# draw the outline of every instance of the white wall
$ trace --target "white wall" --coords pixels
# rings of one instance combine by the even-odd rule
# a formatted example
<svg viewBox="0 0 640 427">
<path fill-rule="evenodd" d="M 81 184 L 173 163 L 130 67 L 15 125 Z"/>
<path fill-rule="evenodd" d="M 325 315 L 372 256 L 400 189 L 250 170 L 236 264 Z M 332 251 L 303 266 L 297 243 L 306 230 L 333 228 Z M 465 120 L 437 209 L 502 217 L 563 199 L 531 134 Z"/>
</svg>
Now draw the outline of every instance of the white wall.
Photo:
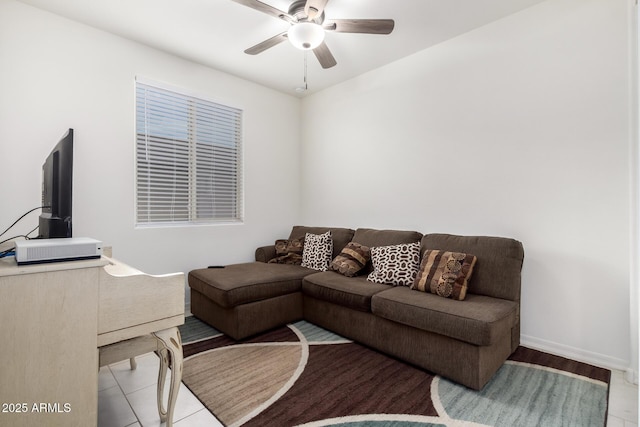
<svg viewBox="0 0 640 427">
<path fill-rule="evenodd" d="M 91 28 L 11 0 L 0 0 L 0 168 L 3 184 L 0 188 L 0 230 L 4 228 L 29 209 L 40 204 L 41 167 L 45 158 L 68 127 L 75 129 L 74 190 L 73 223 L 75 236 L 91 236 L 113 246 L 115 257 L 149 273 L 185 271 L 209 265 L 253 260 L 253 249 L 288 233 L 298 217 L 298 175 L 300 101 L 295 98 Z M 245 220 L 243 225 L 134 229 L 134 80 L 137 75 L 187 89 L 200 95 L 244 110 Z M 36 212 L 22 222 L 11 234 L 25 233 L 38 224 Z"/>
<path fill-rule="evenodd" d="M 630 253 L 631 262 L 630 309 L 631 337 L 630 341 L 631 351 L 631 367 L 627 371 L 627 379 L 638 385 L 639 325 L 638 309 L 639 305 L 640 263 L 640 234 L 640 152 L 638 147 L 640 131 L 639 101 L 640 95 L 639 88 L 640 78 L 638 61 L 640 56 L 640 33 L 638 23 L 640 10 L 634 0 L 629 0 L 629 12 L 630 16 L 629 31 L 630 36 L 629 53 L 631 60 L 629 65 L 630 85 L 630 135 L 631 143 L 630 158 L 631 170 L 630 179 L 632 192 L 631 197 L 631 235 L 632 249 Z"/>
<path fill-rule="evenodd" d="M 525 252 L 522 292 L 522 331 L 524 343 L 612 367 L 628 368 L 630 356 L 630 181 L 628 0 L 551 0 L 314 95 L 303 100 L 302 223 L 408 229 L 430 232 L 508 236 L 523 241 Z"/>
</svg>

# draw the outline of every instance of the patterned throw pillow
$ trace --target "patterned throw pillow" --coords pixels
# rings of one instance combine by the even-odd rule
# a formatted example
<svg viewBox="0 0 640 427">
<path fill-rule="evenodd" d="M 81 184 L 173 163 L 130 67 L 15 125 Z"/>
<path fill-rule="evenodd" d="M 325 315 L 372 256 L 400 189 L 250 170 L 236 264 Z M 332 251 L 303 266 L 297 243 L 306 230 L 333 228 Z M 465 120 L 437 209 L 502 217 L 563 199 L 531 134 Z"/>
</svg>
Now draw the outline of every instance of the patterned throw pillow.
<svg viewBox="0 0 640 427">
<path fill-rule="evenodd" d="M 302 261 L 303 245 L 303 241 L 296 239 L 288 240 L 280 239 L 275 242 L 276 257 L 268 261 L 268 263 L 289 264 L 300 265 Z"/>
<path fill-rule="evenodd" d="M 330 269 L 344 275 L 344 276 L 351 277 L 355 276 L 366 264 L 370 258 L 370 248 L 355 242 L 349 242 L 341 252 L 330 264 Z"/>
<path fill-rule="evenodd" d="M 418 274 L 411 288 L 425 292 L 429 292 L 446 298 L 450 298 L 456 300 L 464 300 L 467 291 L 468 283 L 477 260 L 476 256 L 463 253 L 438 250 L 425 250 Z"/>
<path fill-rule="evenodd" d="M 287 255 L 291 253 L 302 255 L 303 251 L 303 241 L 296 239 L 289 240 L 279 239 L 281 240 L 276 240 L 275 245 L 276 253 L 278 256 Z"/>
<path fill-rule="evenodd" d="M 330 230 L 325 233 L 318 235 L 306 233 L 304 242 L 304 246 L 301 266 L 321 271 L 326 271 L 328 268 L 332 258 L 333 248 L 333 243 Z"/>
<path fill-rule="evenodd" d="M 410 286 L 415 280 L 420 263 L 420 242 L 411 243 L 387 246 L 371 247 L 371 258 L 374 270 L 368 275 L 367 280 L 378 283 L 397 285 Z"/>
</svg>

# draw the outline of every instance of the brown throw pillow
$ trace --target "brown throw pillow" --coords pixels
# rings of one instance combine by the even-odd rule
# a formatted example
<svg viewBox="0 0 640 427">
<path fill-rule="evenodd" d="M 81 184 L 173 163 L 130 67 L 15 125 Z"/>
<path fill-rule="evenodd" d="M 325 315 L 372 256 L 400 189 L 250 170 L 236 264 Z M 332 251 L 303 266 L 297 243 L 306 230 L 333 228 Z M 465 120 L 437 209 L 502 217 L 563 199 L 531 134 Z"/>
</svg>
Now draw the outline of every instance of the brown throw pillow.
<svg viewBox="0 0 640 427">
<path fill-rule="evenodd" d="M 302 255 L 303 251 L 303 241 L 298 239 L 287 240 L 281 239 L 275 242 L 276 255 L 281 256 L 287 255 L 291 253 L 296 254 Z"/>
<path fill-rule="evenodd" d="M 426 250 L 423 256 L 417 276 L 411 288 L 419 291 L 432 293 L 446 298 L 450 298 L 456 300 L 465 300 L 468 284 L 477 260 L 476 256 L 463 253 L 438 250 Z"/>
<path fill-rule="evenodd" d="M 334 258 L 330 265 L 330 269 L 348 277 L 353 277 L 361 270 L 362 270 L 371 257 L 370 248 L 355 242 L 349 242 L 342 250 L 340 254 Z"/>
</svg>

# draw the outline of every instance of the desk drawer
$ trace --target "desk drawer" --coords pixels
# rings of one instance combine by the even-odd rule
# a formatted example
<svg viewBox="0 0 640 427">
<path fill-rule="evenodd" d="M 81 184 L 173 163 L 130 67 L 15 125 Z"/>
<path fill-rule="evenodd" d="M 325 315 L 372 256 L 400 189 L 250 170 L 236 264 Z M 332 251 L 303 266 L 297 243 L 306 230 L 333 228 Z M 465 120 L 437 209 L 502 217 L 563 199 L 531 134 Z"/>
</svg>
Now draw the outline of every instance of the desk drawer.
<svg viewBox="0 0 640 427">
<path fill-rule="evenodd" d="M 184 307 L 185 289 L 184 273 L 155 276 L 145 274 L 115 260 L 110 260 L 111 263 L 103 268 L 100 275 L 98 320 L 98 346 L 104 345 L 179 325 L 184 323 Z"/>
</svg>

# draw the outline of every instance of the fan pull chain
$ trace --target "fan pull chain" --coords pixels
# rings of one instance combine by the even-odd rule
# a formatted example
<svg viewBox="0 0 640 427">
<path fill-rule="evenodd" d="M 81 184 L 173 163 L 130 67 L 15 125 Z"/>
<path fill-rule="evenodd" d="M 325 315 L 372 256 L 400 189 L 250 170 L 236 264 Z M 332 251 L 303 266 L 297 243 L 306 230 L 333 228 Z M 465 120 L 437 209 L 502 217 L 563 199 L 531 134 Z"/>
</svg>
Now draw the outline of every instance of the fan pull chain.
<svg viewBox="0 0 640 427">
<path fill-rule="evenodd" d="M 307 51 L 303 51 L 304 57 L 304 71 L 303 80 L 304 84 L 305 85 L 296 87 L 295 90 L 298 93 L 303 93 L 308 90 L 307 77 Z"/>
<path fill-rule="evenodd" d="M 308 52 L 306 51 L 304 51 L 304 86 L 305 92 L 308 88 L 307 81 L 307 56 Z"/>
</svg>

